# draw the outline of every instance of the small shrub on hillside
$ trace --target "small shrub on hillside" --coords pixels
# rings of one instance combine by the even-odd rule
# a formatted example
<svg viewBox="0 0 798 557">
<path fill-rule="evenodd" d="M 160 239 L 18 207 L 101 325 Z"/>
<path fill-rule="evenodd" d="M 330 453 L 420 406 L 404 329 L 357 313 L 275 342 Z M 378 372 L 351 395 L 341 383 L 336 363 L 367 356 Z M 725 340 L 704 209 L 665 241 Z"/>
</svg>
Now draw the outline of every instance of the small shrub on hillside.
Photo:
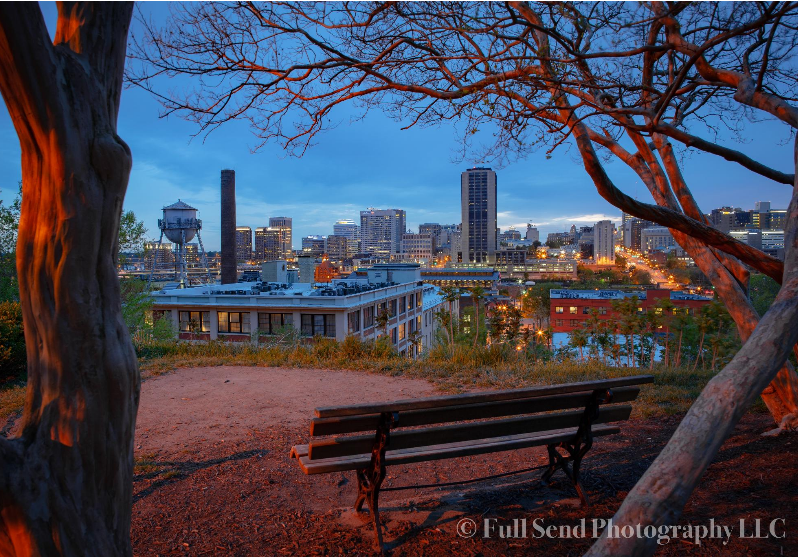
<svg viewBox="0 0 798 557">
<path fill-rule="evenodd" d="M 20 304 L 16 302 L 0 302 L 0 382 L 25 378 L 27 362 L 22 316 Z"/>
</svg>

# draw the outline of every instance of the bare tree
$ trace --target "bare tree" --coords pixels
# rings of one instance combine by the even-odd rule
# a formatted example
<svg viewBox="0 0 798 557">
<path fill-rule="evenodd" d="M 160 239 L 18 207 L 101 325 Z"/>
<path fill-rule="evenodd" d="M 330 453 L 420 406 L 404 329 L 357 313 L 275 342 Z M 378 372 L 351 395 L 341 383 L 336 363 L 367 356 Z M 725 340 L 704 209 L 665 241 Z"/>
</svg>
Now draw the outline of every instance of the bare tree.
<svg viewBox="0 0 798 557">
<path fill-rule="evenodd" d="M 746 8 L 673 4 L 642 5 L 508 2 L 488 3 L 220 4 L 178 7 L 163 32 L 150 25 L 144 37 L 134 41 L 134 57 L 146 63 L 131 75 L 131 81 L 159 95 L 167 113 L 180 113 L 199 123 L 202 134 L 232 119 L 247 119 L 262 141 L 277 140 L 299 155 L 329 125 L 335 108 L 344 103 L 358 104 L 364 113 L 377 107 L 411 126 L 453 121 L 463 126 L 463 148 L 497 160 L 526 155 L 535 146 L 575 145 L 599 193 L 612 204 L 632 215 L 666 225 L 716 286 L 737 323 L 746 345 L 704 390 L 657 461 L 636 486 L 615 518 L 622 523 L 664 524 L 676 521 L 690 493 L 745 409 L 761 392 L 777 423 L 790 425 L 798 414 L 798 378 L 785 360 L 798 335 L 789 321 L 798 317 L 798 249 L 795 245 L 798 222 L 798 194 L 794 191 L 785 238 L 787 256 L 783 263 L 712 228 L 699 209 L 682 174 L 673 141 L 723 157 L 765 177 L 795 186 L 795 160 L 789 172 L 773 169 L 692 130 L 695 119 L 711 126 L 719 106 L 732 114 L 726 122 L 742 121 L 742 104 L 774 115 L 794 128 L 789 97 L 772 85 L 793 78 L 784 68 L 795 37 L 797 6 L 787 3 L 770 3 Z M 777 303 L 760 321 L 745 297 L 748 274 L 745 264 L 783 282 Z M 609 176 L 600 150 L 632 167 L 649 189 L 656 204 L 640 203 L 621 191 Z M 651 553 L 653 540 L 603 540 L 593 548 L 597 554 Z M 159 78 L 179 74 L 196 75 L 198 88 L 183 95 L 160 94 Z M 496 139 L 485 147 L 471 145 L 485 126 Z M 741 73 L 726 67 L 741 61 L 748 65 Z M 700 47 L 689 41 L 700 36 Z"/>
<path fill-rule="evenodd" d="M 132 501 L 133 440 L 140 382 L 135 354 L 121 315 L 119 287 L 116 274 L 117 239 L 121 210 L 132 161 L 129 148 L 117 134 L 116 129 L 132 3 L 60 3 L 56 37 L 52 41 L 37 3 L 12 2 L 0 4 L 0 90 L 20 140 L 22 155 L 23 194 L 16 255 L 28 362 L 28 384 L 20 438 L 0 440 L 0 552 L 4 555 L 131 555 L 130 524 Z"/>
</svg>

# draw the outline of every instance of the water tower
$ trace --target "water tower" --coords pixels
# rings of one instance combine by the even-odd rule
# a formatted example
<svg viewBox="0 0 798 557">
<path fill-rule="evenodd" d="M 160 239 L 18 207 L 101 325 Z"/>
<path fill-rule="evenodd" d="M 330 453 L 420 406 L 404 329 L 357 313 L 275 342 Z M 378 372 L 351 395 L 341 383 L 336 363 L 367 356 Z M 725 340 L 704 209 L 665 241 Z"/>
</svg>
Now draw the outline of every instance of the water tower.
<svg viewBox="0 0 798 557">
<path fill-rule="evenodd" d="M 163 207 L 163 218 L 158 220 L 158 226 L 161 232 L 153 259 L 150 281 L 157 265 L 158 255 L 162 245 L 164 234 L 169 241 L 176 245 L 175 262 L 175 274 L 180 288 L 186 287 L 188 282 L 187 244 L 196 236 L 199 242 L 200 254 L 200 261 L 205 270 L 210 283 L 210 275 L 200 233 L 202 222 L 197 217 L 197 210 L 179 199 L 176 203 Z"/>
</svg>

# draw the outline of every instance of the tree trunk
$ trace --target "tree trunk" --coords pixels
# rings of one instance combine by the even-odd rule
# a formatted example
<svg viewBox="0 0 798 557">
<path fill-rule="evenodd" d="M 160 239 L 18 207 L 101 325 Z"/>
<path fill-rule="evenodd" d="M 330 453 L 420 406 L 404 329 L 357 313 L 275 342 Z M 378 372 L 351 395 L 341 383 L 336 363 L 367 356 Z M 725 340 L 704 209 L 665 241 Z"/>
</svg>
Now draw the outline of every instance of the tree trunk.
<svg viewBox="0 0 798 557">
<path fill-rule="evenodd" d="M 798 338 L 798 289 L 798 179 L 793 190 L 785 233 L 785 273 L 782 286 L 772 306 L 760 321 L 743 347 L 723 370 L 711 380 L 694 403 L 665 447 L 625 499 L 621 507 L 613 518 L 613 523 L 620 528 L 630 525 L 634 528 L 652 525 L 656 527 L 677 522 L 687 500 L 706 469 L 712 462 L 721 446 L 755 398 L 778 374 Z M 656 538 L 608 538 L 604 535 L 587 554 L 592 556 L 645 555 L 653 554 L 657 547 Z M 796 158 L 798 163 L 798 142 L 796 142 Z"/>
<path fill-rule="evenodd" d="M 702 330 L 699 344 L 697 353 L 693 368 L 693 372 L 697 369 L 697 365 L 700 357 L 703 363 L 703 345 L 705 334 Z"/>
<path fill-rule="evenodd" d="M 657 344 L 656 337 L 654 332 L 652 332 L 652 349 L 650 359 L 650 369 L 653 370 Z"/>
<path fill-rule="evenodd" d="M 475 306 L 475 331 L 474 346 L 476 349 L 479 333 L 479 302 L 477 299 Z"/>
<path fill-rule="evenodd" d="M 0 480 L 0 553 L 4 555 L 131 555 L 130 532 L 134 433 L 140 382 L 135 354 L 122 316 L 116 268 L 118 225 L 132 161 L 129 148 L 115 133 L 127 34 L 132 11 L 131 4 L 61 4 L 54 47 L 51 43 L 37 4 L 5 3 L 0 6 L 0 88 L 18 134 L 22 152 L 23 198 L 17 249 L 17 263 L 28 360 L 28 380 L 21 438 L 0 441 L 3 468 Z"/>
</svg>

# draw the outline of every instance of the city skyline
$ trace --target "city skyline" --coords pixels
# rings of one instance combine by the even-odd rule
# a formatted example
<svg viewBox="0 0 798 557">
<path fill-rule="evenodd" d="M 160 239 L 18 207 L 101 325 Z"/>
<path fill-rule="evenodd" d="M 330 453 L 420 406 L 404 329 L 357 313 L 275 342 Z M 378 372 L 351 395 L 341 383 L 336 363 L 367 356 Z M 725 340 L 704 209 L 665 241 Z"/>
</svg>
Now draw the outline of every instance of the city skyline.
<svg viewBox="0 0 798 557">
<path fill-rule="evenodd" d="M 459 145 L 453 125 L 401 130 L 408 122 L 394 122 L 376 110 L 362 120 L 350 121 L 356 115 L 343 109 L 332 113 L 331 130 L 318 136 L 302 159 L 291 158 L 275 143 L 251 153 L 257 142 L 244 121 L 231 121 L 208 136 L 191 139 L 198 127 L 177 117 L 158 118 L 160 106 L 150 95 L 134 87 L 123 90 L 118 132 L 132 149 L 133 165 L 124 207 L 145 222 L 149 238 L 157 239 L 162 207 L 182 199 L 199 210 L 207 250 L 216 252 L 220 247 L 219 173 L 224 167 L 236 170 L 237 226 L 266 227 L 271 216 L 293 217 L 293 246 L 296 250 L 302 237 L 315 234 L 330 235 L 337 219 L 358 220 L 359 212 L 369 207 L 405 209 L 408 228 L 416 230 L 420 223 L 456 224 L 460 222 L 460 173 L 473 166 L 491 166 L 500 176 L 497 204 L 499 229 L 506 230 L 512 225 L 523 231 L 527 222 L 535 223 L 543 239 L 548 233 L 566 230 L 570 225 L 589 226 L 607 218 L 620 225 L 621 212 L 600 197 L 569 142 L 547 156 L 544 148 L 531 152 L 527 159 L 502 166 L 490 160 L 457 160 Z M 786 209 L 791 188 L 777 184 L 715 156 L 687 152 L 683 170 L 689 184 L 706 184 L 692 189 L 704 213 L 726 205 L 753 209 L 755 201 L 770 201 L 774 209 Z M 747 126 L 746 154 L 784 172 L 792 159 L 791 146 L 783 143 L 785 127 L 767 120 Z M 0 163 L 7 170 L 0 184 L 0 198 L 7 204 L 15 198 L 21 174 L 19 145 L 4 104 L 0 114 Z M 635 175 L 622 165 L 613 162 L 606 167 L 620 189 L 642 201 L 651 202 L 651 197 Z M 145 17 L 163 18 L 166 7 L 145 3 L 140 6 Z M 51 31 L 54 27 L 55 5 L 45 3 L 41 7 Z M 732 133 L 719 129 L 719 142 L 735 148 Z M 476 144 L 489 142 L 492 131 L 488 128 L 475 136 Z M 132 33 L 140 31 L 140 23 L 133 21 Z M 187 84 L 176 79 L 176 87 Z"/>
</svg>

